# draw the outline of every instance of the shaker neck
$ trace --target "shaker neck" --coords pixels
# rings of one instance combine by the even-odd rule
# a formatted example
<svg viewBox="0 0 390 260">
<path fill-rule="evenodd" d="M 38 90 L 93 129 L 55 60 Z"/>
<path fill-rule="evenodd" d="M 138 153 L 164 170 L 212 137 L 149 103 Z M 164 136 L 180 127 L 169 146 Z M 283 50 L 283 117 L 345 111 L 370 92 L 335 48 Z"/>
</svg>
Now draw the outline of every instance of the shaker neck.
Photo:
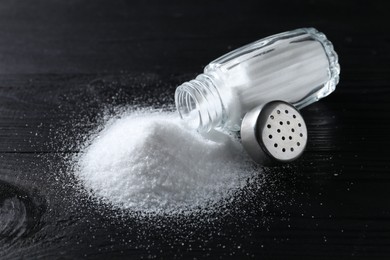
<svg viewBox="0 0 390 260">
<path fill-rule="evenodd" d="M 208 132 L 212 129 L 221 125 L 223 120 L 223 114 L 224 110 L 223 105 L 216 83 L 216 81 L 212 75 L 205 73 L 197 76 L 196 79 L 184 83 L 177 88 L 175 94 L 175 99 L 176 107 L 182 119 L 192 128 L 196 129 L 200 132 Z"/>
</svg>

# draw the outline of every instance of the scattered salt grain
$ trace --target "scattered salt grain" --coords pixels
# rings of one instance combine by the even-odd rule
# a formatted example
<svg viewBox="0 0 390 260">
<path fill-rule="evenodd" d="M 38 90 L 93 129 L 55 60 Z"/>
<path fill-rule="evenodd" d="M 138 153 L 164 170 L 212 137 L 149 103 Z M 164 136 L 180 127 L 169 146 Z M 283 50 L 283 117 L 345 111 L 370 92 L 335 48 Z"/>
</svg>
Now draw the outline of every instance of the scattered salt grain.
<svg viewBox="0 0 390 260">
<path fill-rule="evenodd" d="M 255 173 L 253 166 L 248 160 L 238 141 L 229 135 L 221 134 L 216 142 L 203 137 L 182 125 L 180 118 L 175 113 L 147 110 L 124 114 L 108 121 L 103 128 L 80 153 L 77 157 L 76 177 L 80 180 L 85 190 L 98 199 L 117 208 L 148 214 L 175 214 L 192 212 L 198 210 L 212 210 L 212 206 L 229 199 L 235 192 L 244 187 L 249 177 Z"/>
</svg>

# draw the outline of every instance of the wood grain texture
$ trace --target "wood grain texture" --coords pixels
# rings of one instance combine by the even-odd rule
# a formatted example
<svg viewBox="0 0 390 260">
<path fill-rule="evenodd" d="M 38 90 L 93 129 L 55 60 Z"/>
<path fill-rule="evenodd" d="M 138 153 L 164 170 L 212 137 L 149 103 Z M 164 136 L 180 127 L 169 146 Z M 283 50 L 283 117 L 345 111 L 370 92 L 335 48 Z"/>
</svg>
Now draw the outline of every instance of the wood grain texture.
<svg viewBox="0 0 390 260">
<path fill-rule="evenodd" d="M 40 257 L 98 258 L 103 256 L 143 258 L 150 257 L 181 258 L 233 258 L 306 256 L 340 257 L 345 256 L 388 257 L 390 253 L 390 203 L 388 196 L 390 185 L 390 24 L 387 1 L 300 1 L 286 3 L 281 1 L 240 3 L 236 1 L 216 2 L 202 1 L 193 3 L 146 1 L 48 1 L 42 0 L 32 3 L 16 0 L 0 2 L 0 188 L 1 202 L 14 196 L 26 207 L 26 227 L 17 241 L 0 240 L 0 256 L 15 257 Z M 160 107 L 173 106 L 173 93 L 178 84 L 195 76 L 208 62 L 229 50 L 267 35 L 303 26 L 313 26 L 325 32 L 334 45 L 340 57 L 342 75 L 336 92 L 302 111 L 308 127 L 309 139 L 307 150 L 301 159 L 285 167 L 264 169 L 268 182 L 263 193 L 255 194 L 249 202 L 231 209 L 231 214 L 212 221 L 212 225 L 198 224 L 196 218 L 171 223 L 167 220 L 152 220 L 147 223 L 124 217 L 112 220 L 109 209 L 100 206 L 74 189 L 67 160 L 80 149 L 78 145 L 89 132 L 97 127 L 105 113 L 115 114 L 115 109 L 136 104 Z"/>
</svg>

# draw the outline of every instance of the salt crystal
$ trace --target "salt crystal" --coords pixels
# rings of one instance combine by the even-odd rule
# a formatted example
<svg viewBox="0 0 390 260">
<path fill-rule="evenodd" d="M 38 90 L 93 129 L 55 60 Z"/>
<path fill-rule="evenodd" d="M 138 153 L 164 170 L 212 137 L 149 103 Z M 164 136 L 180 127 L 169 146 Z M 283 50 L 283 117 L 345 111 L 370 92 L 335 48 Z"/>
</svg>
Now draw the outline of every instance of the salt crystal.
<svg viewBox="0 0 390 260">
<path fill-rule="evenodd" d="M 85 190 L 98 199 L 117 208 L 148 214 L 172 214 L 187 213 L 199 210 L 209 210 L 215 205 L 229 199 L 238 190 L 244 187 L 248 178 L 255 173 L 253 166 L 249 161 L 239 142 L 234 138 L 222 133 L 213 141 L 203 137 L 192 130 L 187 129 L 175 113 L 145 110 L 122 115 L 107 122 L 100 133 L 94 137 L 89 145 L 85 147 L 77 157 L 75 175 L 81 182 Z"/>
</svg>

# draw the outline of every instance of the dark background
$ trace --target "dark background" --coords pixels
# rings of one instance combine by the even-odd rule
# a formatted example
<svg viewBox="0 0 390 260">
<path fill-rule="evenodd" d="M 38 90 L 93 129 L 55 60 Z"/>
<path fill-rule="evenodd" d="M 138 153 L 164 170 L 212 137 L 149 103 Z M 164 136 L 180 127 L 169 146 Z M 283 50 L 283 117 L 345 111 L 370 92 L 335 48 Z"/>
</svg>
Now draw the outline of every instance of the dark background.
<svg viewBox="0 0 390 260">
<path fill-rule="evenodd" d="M 22 258 L 103 258 L 108 256 L 134 258 L 231 258 L 307 256 L 390 256 L 390 123 L 390 19 L 388 1 L 191 1 L 86 1 L 80 0 L 58 1 L 31 1 L 5 0 L 0 2 L 0 252 L 3 259 Z M 153 218 L 141 220 L 126 216 L 97 204 L 74 189 L 67 161 L 77 150 L 81 137 L 97 126 L 103 111 L 133 104 L 144 104 L 159 107 L 173 104 L 173 93 L 177 85 L 194 77 L 211 60 L 239 46 L 275 33 L 311 25 L 326 34 L 338 51 L 341 68 L 341 80 L 334 94 L 302 110 L 310 135 L 307 150 L 301 159 L 289 165 L 264 170 L 267 181 L 263 191 L 256 190 L 246 202 L 233 205 L 228 215 L 214 216 L 207 221 L 198 216 L 173 220 Z"/>
</svg>

